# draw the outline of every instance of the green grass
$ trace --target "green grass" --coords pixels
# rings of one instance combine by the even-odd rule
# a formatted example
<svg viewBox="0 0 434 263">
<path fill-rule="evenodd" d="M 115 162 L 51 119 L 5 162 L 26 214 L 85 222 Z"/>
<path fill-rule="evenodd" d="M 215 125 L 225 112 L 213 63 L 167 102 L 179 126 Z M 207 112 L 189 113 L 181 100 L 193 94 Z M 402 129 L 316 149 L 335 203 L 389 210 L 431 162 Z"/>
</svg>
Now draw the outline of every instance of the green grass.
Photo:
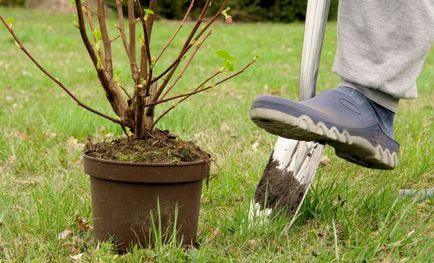
<svg viewBox="0 0 434 263">
<path fill-rule="evenodd" d="M 174 244 L 145 250 L 136 250 L 124 256 L 117 256 L 111 252 L 109 244 L 94 244 L 91 232 L 82 232 L 75 221 L 77 215 L 90 221 L 91 211 L 88 179 L 81 168 L 81 146 L 89 136 L 100 140 L 122 135 L 120 128 L 81 109 L 35 68 L 15 46 L 4 28 L 0 31 L 0 262 L 69 262 L 71 256 L 83 253 L 81 260 L 85 262 L 141 262 L 150 261 L 173 262 L 180 261 L 203 262 L 287 262 L 291 261 L 346 262 L 367 261 L 382 262 L 430 262 L 434 257 L 433 199 L 419 202 L 409 199 L 396 199 L 398 189 L 406 187 L 433 187 L 434 180 L 433 107 L 434 51 L 430 53 L 418 82 L 420 99 L 400 102 L 396 123 L 396 138 L 401 144 L 400 166 L 393 171 L 368 170 L 348 163 L 334 156 L 332 149 L 327 150 L 332 163 L 319 169 L 312 189 L 301 211 L 301 216 L 287 234 L 282 232 L 288 219 L 280 216 L 268 224 L 249 227 L 247 216 L 249 204 L 276 138 L 255 127 L 248 119 L 248 109 L 253 98 L 258 94 L 271 93 L 296 99 L 298 92 L 298 73 L 303 33 L 303 24 L 218 24 L 196 63 L 181 82 L 177 91 L 190 89 L 221 65 L 215 50 L 226 49 L 235 55 L 238 69 L 256 55 L 260 56 L 259 62 L 248 72 L 218 88 L 192 98 L 172 112 L 159 126 L 194 142 L 213 155 L 216 162 L 209 188 L 204 187 L 198 237 L 201 248 L 184 251 Z M 0 15 L 15 17 L 14 29 L 34 55 L 38 59 L 86 102 L 108 113 L 110 108 L 98 83 L 77 31 L 72 24 L 72 16 L 28 10 L 0 8 Z M 339 80 L 331 71 L 336 45 L 336 23 L 331 23 L 328 27 L 318 82 L 320 89 L 334 88 Z M 176 22 L 157 22 L 153 50 L 157 50 L 175 27 Z M 129 80 L 127 61 L 116 64 L 122 80 Z M 66 239 L 59 239 L 57 235 L 66 229 L 73 231 Z M 115 51 L 119 58 L 123 51 L 119 46 Z M 171 48 L 168 54 L 176 54 L 177 48 Z M 260 145 L 253 150 L 252 144 Z"/>
</svg>

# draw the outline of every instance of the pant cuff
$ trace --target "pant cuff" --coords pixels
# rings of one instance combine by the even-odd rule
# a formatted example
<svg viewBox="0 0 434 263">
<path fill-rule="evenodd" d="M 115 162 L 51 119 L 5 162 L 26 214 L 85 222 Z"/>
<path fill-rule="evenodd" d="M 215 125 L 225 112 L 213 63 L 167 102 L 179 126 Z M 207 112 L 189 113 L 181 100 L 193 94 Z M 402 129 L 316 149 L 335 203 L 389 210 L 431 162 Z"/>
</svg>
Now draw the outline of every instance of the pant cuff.
<svg viewBox="0 0 434 263">
<path fill-rule="evenodd" d="M 399 99 L 395 98 L 390 95 L 375 89 L 370 88 L 353 83 L 342 79 L 340 85 L 341 86 L 345 86 L 356 90 L 360 92 L 369 99 L 395 113 L 397 109 L 398 105 Z"/>
</svg>

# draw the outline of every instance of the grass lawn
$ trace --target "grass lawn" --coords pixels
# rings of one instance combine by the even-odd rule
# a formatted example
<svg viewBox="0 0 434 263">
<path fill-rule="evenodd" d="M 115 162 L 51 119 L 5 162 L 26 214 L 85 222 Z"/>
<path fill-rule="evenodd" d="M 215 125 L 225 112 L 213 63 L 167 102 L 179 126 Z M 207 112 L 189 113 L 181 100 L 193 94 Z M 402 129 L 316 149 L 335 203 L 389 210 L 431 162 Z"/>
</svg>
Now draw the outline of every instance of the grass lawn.
<svg viewBox="0 0 434 263">
<path fill-rule="evenodd" d="M 83 262 L 180 262 L 287 262 L 291 261 L 346 262 L 431 262 L 434 258 L 433 199 L 420 202 L 410 199 L 397 199 L 399 188 L 421 188 L 434 186 L 434 51 L 430 53 L 418 82 L 420 96 L 417 100 L 401 101 L 396 119 L 396 138 L 401 144 L 400 166 L 393 171 L 368 170 L 348 163 L 334 156 L 332 148 L 326 151 L 332 162 L 318 170 L 317 177 L 302 209 L 300 217 L 288 233 L 281 233 L 289 219 L 279 217 L 267 224 L 248 227 L 248 205 L 277 138 L 255 127 L 248 119 L 249 105 L 256 95 L 266 93 L 276 94 L 295 99 L 298 95 L 298 75 L 304 24 L 258 24 L 216 25 L 213 35 L 200 53 L 196 64 L 190 68 L 175 92 L 189 90 L 220 66 L 220 61 L 214 51 L 221 49 L 231 50 L 238 69 L 256 55 L 260 57 L 258 63 L 246 73 L 220 87 L 190 99 L 167 116 L 158 126 L 163 129 L 169 129 L 183 138 L 192 140 L 214 156 L 213 177 L 208 188 L 204 187 L 198 237 L 201 248 L 185 251 L 173 244 L 152 249 L 137 250 L 123 256 L 112 254 L 109 244 L 94 244 L 91 231 L 84 231 L 76 222 L 77 215 L 90 222 L 91 216 L 89 181 L 82 169 L 81 148 L 89 136 L 100 140 L 123 135 L 120 128 L 78 107 L 56 86 L 38 71 L 15 46 L 4 27 L 0 31 L 0 262 L 67 262 L 79 258 Z M 61 79 L 84 101 L 108 113 L 110 109 L 73 23 L 72 15 L 62 15 L 40 11 L 0 8 L 0 15 L 15 17 L 14 29 L 28 48 L 53 74 Z M 336 23 L 329 23 L 318 81 L 319 89 L 334 88 L 340 80 L 331 72 L 336 46 Z M 158 50 L 178 24 L 161 20 L 156 25 L 153 50 Z M 115 65 L 121 80 L 129 81 L 129 68 L 126 60 Z M 175 55 L 181 43 L 177 41 L 168 53 Z M 121 57 L 123 50 L 119 44 L 114 57 Z"/>
</svg>

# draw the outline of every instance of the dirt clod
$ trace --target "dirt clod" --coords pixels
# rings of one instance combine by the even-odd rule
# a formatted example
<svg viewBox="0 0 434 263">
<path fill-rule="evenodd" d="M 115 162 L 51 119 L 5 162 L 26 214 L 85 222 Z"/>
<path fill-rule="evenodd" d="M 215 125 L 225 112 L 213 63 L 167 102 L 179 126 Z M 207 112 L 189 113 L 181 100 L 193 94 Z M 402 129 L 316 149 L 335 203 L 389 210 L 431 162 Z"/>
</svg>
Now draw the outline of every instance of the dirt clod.
<svg viewBox="0 0 434 263">
<path fill-rule="evenodd" d="M 210 159 L 210 155 L 203 151 L 191 142 L 179 140 L 176 136 L 167 131 L 155 130 L 152 134 L 148 134 L 144 139 L 130 138 L 123 138 L 110 141 L 96 143 L 88 142 L 86 145 L 84 153 L 89 156 L 102 159 L 109 160 L 153 163 L 174 163 L 189 162 Z"/>
<path fill-rule="evenodd" d="M 255 201 L 259 203 L 262 207 L 283 209 L 288 215 L 292 215 L 295 213 L 298 206 L 302 200 L 305 190 L 305 185 L 300 183 L 293 175 L 292 173 L 284 171 L 278 168 L 278 161 L 273 161 L 268 164 L 256 190 L 255 197 Z"/>
</svg>

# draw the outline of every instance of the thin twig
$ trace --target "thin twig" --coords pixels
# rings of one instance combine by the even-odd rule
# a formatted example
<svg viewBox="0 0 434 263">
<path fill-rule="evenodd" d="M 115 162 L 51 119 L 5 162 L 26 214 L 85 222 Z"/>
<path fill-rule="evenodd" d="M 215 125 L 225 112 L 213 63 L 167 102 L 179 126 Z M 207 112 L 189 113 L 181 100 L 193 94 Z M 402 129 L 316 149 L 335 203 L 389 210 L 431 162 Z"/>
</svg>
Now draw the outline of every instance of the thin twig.
<svg viewBox="0 0 434 263">
<path fill-rule="evenodd" d="M 187 11 L 184 16 L 184 17 L 179 25 L 175 31 L 172 35 L 168 40 L 161 50 L 155 61 L 156 64 L 162 56 L 166 50 L 170 45 L 173 41 L 179 32 L 185 24 L 187 19 L 188 19 L 189 14 L 190 14 L 195 2 L 195 0 L 192 0 Z"/>
<path fill-rule="evenodd" d="M 87 11 L 85 13 L 87 17 L 89 24 L 89 26 L 92 32 L 96 31 L 95 30 L 95 27 L 93 21 L 92 14 L 98 16 L 94 11 L 87 7 L 86 6 L 86 5 L 88 6 L 90 5 L 89 0 L 86 0 L 84 5 L 82 2 L 82 6 L 85 7 Z M 98 40 L 94 37 L 95 42 Z M 89 12 L 90 11 L 92 12 Z"/>
<path fill-rule="evenodd" d="M 135 108 L 136 116 L 136 125 L 135 132 L 138 137 L 142 137 L 146 125 L 143 120 L 144 120 L 145 102 L 145 97 L 148 97 L 152 84 L 149 79 L 152 79 L 152 59 L 150 49 L 150 40 L 151 28 L 148 29 L 148 26 L 152 28 L 152 20 L 149 25 L 145 19 L 140 1 L 136 1 L 139 17 L 142 25 L 144 42 L 141 45 L 141 55 L 139 75 L 139 79 L 140 83 L 137 87 L 136 102 Z M 144 80 L 146 77 L 146 81 Z M 151 113 L 151 117 L 153 116 Z"/>
<path fill-rule="evenodd" d="M 123 131 L 127 138 L 131 138 L 130 137 L 124 125 L 121 125 L 121 127 Z"/>
<path fill-rule="evenodd" d="M 225 8 L 228 1 L 229 0 L 225 0 L 221 3 L 220 8 L 216 13 L 211 19 L 208 23 L 206 23 L 204 27 L 202 27 L 200 31 L 194 40 L 195 41 L 197 41 L 206 31 L 215 21 L 221 14 L 222 12 Z"/>
<path fill-rule="evenodd" d="M 192 61 L 204 42 L 205 42 L 208 37 L 212 34 L 212 31 L 209 31 L 207 35 L 196 45 L 196 47 L 191 56 L 182 69 L 175 80 L 169 87 L 161 97 L 163 100 L 167 95 L 174 87 L 177 83 L 183 76 L 183 75 L 189 66 L 191 65 Z"/>
<path fill-rule="evenodd" d="M 119 86 L 124 92 L 130 101 L 132 99 L 128 92 L 126 90 L 122 85 L 119 85 Z"/>
<path fill-rule="evenodd" d="M 98 18 L 103 43 L 104 47 L 105 54 L 104 59 L 104 63 L 103 63 L 105 70 L 111 79 L 112 79 L 113 73 L 112 54 L 111 49 L 111 43 L 106 24 L 105 17 L 105 5 L 103 0 L 97 0 Z"/>
<path fill-rule="evenodd" d="M 82 40 L 96 70 L 100 81 L 102 86 L 106 92 L 106 96 L 111 106 L 114 111 L 122 120 L 122 121 L 128 123 L 125 125 L 131 128 L 133 124 L 131 120 L 128 116 L 128 107 L 126 103 L 117 89 L 116 86 L 112 86 L 112 84 L 103 68 L 98 64 L 98 59 L 92 46 L 87 35 L 85 22 L 84 21 L 83 12 L 81 2 L 81 0 L 75 0 L 79 29 Z"/>
<path fill-rule="evenodd" d="M 159 75 L 162 77 L 167 73 L 168 73 L 162 84 L 161 84 L 151 102 L 152 103 L 156 102 L 158 101 L 160 96 L 172 77 L 176 71 L 181 61 L 184 57 L 185 55 L 194 44 L 195 43 L 190 41 L 194 36 L 195 35 L 207 12 L 208 8 L 210 5 L 210 0 L 207 0 L 204 7 L 202 9 L 198 20 L 190 33 L 190 34 L 185 42 L 180 54 L 173 64 L 166 69 L 166 71 Z M 158 77 L 154 79 L 152 79 L 151 83 L 158 80 L 160 78 Z M 149 109 L 153 110 L 153 106 Z"/>
<path fill-rule="evenodd" d="M 180 100 L 170 107 L 159 116 L 153 124 L 152 128 L 153 127 L 155 127 L 155 125 L 166 115 L 178 105 L 193 95 L 189 95 L 184 97 Z M 219 70 L 209 77 L 198 86 L 194 91 L 196 91 L 203 87 L 207 83 L 214 78 L 223 72 L 222 70 Z M 161 98 L 164 99 L 164 96 Z"/>
<path fill-rule="evenodd" d="M 184 56 L 194 44 L 195 43 L 191 43 L 191 41 L 199 28 L 201 23 L 203 22 L 211 0 L 207 0 L 204 6 L 201 11 L 200 15 L 189 35 L 186 40 L 178 56 L 172 64 L 167 68 L 159 75 L 156 77 L 152 79 L 152 83 L 157 81 L 163 77 L 169 72 L 172 72 L 171 76 L 176 70 L 180 62 Z M 161 86 L 158 91 L 159 94 L 161 94 L 162 90 Z"/>
<path fill-rule="evenodd" d="M 98 15 L 95 11 L 90 8 L 90 5 L 88 1 L 86 0 L 84 5 L 82 2 L 82 6 L 88 11 L 86 13 L 90 12 L 94 14 L 95 16 L 99 16 Z"/>
<path fill-rule="evenodd" d="M 147 28 L 147 25 L 144 16 L 141 4 L 140 5 L 140 1 L 136 1 L 136 3 L 138 7 L 139 18 L 140 18 L 143 30 L 144 38 L 144 46 L 146 54 L 147 64 L 148 62 L 148 67 L 150 68 L 152 63 L 152 59 L 150 51 L 150 46 L 149 39 L 150 39 L 148 34 L 150 33 Z"/>
<path fill-rule="evenodd" d="M 218 12 L 214 15 L 210 21 L 201 29 L 196 37 L 191 41 L 195 35 L 197 30 L 198 30 L 199 26 L 203 21 L 205 17 L 206 13 L 211 1 L 206 1 L 205 5 L 202 10 L 198 20 L 196 24 L 190 34 L 185 43 L 182 51 L 178 58 L 169 68 L 172 67 L 172 68 L 157 92 L 157 97 L 153 102 L 157 101 L 162 92 L 166 87 L 171 78 L 179 65 L 181 60 L 188 51 L 198 40 L 215 21 L 224 9 L 227 3 L 227 0 L 224 0 L 221 5 Z M 158 80 L 159 77 L 168 72 L 164 72 L 154 79 Z"/>
<path fill-rule="evenodd" d="M 256 62 L 256 58 L 255 57 L 252 61 L 247 64 L 247 65 L 237 72 L 228 76 L 212 85 L 210 85 L 202 89 L 187 93 L 183 94 L 182 94 L 165 99 L 145 105 L 145 107 L 148 107 L 156 105 L 173 100 L 197 94 L 205 91 L 215 87 L 237 76 L 241 74 L 249 67 Z"/>
<path fill-rule="evenodd" d="M 128 10 L 129 30 L 129 51 L 131 67 L 133 68 L 133 78 L 137 86 L 138 84 L 137 64 L 136 59 L 136 48 L 135 43 L 136 45 L 135 35 L 136 31 L 135 30 L 135 23 L 134 4 L 134 0 L 128 0 Z"/>
<path fill-rule="evenodd" d="M 87 18 L 88 23 L 89 21 L 89 26 L 90 30 L 92 33 L 92 35 L 94 43 L 98 42 L 98 38 L 97 40 L 95 33 L 94 35 L 95 29 L 95 25 L 93 22 L 92 14 L 95 14 L 93 15 L 98 16 L 98 14 L 90 8 L 90 0 L 86 0 L 86 4 L 85 6 L 82 2 L 81 5 L 86 9 L 85 13 Z M 104 55 L 101 50 L 100 48 L 96 51 L 98 51 L 98 55 L 101 61 L 105 60 L 104 59 Z"/>
<path fill-rule="evenodd" d="M 117 28 L 119 30 L 123 45 L 129 61 L 131 73 L 131 77 L 132 77 L 134 83 L 136 83 L 135 74 L 136 70 L 135 65 L 130 53 L 130 50 L 128 41 L 126 36 L 124 20 L 123 11 L 122 0 L 116 0 L 118 19 L 119 23 Z"/>
<path fill-rule="evenodd" d="M 85 0 L 84 5 L 82 2 L 82 6 L 86 8 L 85 14 L 87 17 L 87 18 L 91 32 L 93 37 L 94 43 L 96 43 L 99 41 L 96 37 L 95 32 L 95 26 L 93 22 L 93 19 L 92 14 L 93 14 L 97 16 L 99 15 L 89 8 L 90 4 L 90 2 L 89 0 Z M 99 47 L 97 51 L 100 59 L 102 62 L 104 59 L 104 55 L 102 52 L 100 48 Z"/>
<path fill-rule="evenodd" d="M 121 37 L 122 36 L 118 35 L 117 36 L 110 40 L 110 42 L 113 42 Z"/>
<path fill-rule="evenodd" d="M 80 106 L 89 111 L 100 116 L 113 122 L 122 125 L 122 123 L 120 120 L 116 119 L 96 110 L 85 104 L 80 101 L 62 82 L 58 79 L 49 73 L 29 52 L 23 45 L 16 35 L 15 34 L 13 30 L 3 18 L 4 17 L 0 16 L 0 19 L 7 29 L 15 41 L 17 45 L 26 55 L 38 68 L 38 69 L 42 72 L 49 78 L 53 81 L 65 92 Z"/>
</svg>

